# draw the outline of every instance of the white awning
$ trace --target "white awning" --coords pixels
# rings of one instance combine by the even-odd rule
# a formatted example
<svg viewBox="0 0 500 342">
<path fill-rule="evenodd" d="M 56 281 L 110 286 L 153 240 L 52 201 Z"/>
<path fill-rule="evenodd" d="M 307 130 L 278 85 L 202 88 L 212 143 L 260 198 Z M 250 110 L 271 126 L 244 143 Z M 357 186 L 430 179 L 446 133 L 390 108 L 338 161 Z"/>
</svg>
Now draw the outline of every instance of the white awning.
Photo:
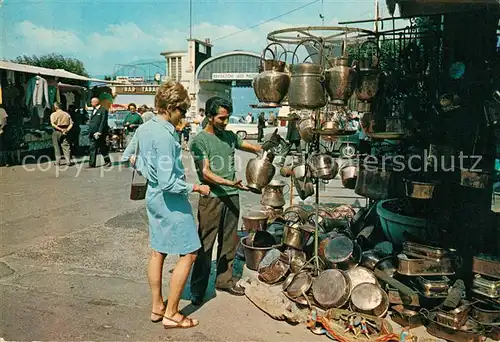
<svg viewBox="0 0 500 342">
<path fill-rule="evenodd" d="M 62 78 L 78 80 L 83 81 L 88 81 L 106 83 L 115 83 L 117 82 L 90 78 L 72 73 L 62 69 L 51 69 L 34 66 L 3 61 L 0 61 L 0 69 L 16 71 L 20 72 L 29 73 L 37 75 L 42 75 Z"/>
</svg>

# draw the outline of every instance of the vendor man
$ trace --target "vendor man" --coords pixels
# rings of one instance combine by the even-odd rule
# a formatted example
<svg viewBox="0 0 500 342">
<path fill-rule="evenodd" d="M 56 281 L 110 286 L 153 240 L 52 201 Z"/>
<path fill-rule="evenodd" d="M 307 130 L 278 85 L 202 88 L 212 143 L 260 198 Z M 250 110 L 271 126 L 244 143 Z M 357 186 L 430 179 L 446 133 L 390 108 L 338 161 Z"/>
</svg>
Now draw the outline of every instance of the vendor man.
<svg viewBox="0 0 500 342">
<path fill-rule="evenodd" d="M 200 197 L 198 208 L 199 227 L 198 231 L 202 246 L 198 253 L 193 269 L 191 281 L 191 299 L 193 304 L 198 306 L 202 304 L 209 280 L 213 245 L 218 234 L 218 245 L 216 281 L 215 288 L 236 295 L 244 295 L 244 288 L 237 285 L 238 279 L 233 278 L 233 263 L 235 256 L 238 242 L 237 237 L 237 230 L 240 211 L 239 198 L 239 191 L 245 191 L 249 189 L 235 176 L 235 149 L 255 153 L 270 148 L 269 144 L 261 146 L 242 141 L 234 132 L 225 130 L 229 117 L 232 113 L 232 104 L 219 97 L 213 97 L 208 100 L 205 107 L 205 113 L 209 123 L 193 140 L 191 146 L 191 152 L 194 158 L 200 182 L 211 186 L 211 197 Z"/>
</svg>

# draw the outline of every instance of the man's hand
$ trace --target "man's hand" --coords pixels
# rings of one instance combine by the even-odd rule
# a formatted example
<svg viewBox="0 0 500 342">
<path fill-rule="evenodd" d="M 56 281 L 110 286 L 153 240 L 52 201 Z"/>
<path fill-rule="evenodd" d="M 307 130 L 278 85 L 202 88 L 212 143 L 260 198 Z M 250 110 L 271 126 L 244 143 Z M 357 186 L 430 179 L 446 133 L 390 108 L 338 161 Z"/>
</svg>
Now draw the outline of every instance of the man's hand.
<svg viewBox="0 0 500 342">
<path fill-rule="evenodd" d="M 100 135 L 101 137 L 101 133 L 100 132 L 95 132 L 97 133 L 94 133 L 93 137 L 95 138 L 93 139 L 97 139 L 95 140 L 99 139 Z"/>
<path fill-rule="evenodd" d="M 206 196 L 210 194 L 210 187 L 207 185 L 195 185 L 193 190 L 196 192 L 200 193 L 202 196 Z"/>
<path fill-rule="evenodd" d="M 249 191 L 249 188 L 246 186 L 242 184 L 242 180 L 238 180 L 231 183 L 233 184 L 231 186 L 240 190 L 247 191 Z"/>
</svg>

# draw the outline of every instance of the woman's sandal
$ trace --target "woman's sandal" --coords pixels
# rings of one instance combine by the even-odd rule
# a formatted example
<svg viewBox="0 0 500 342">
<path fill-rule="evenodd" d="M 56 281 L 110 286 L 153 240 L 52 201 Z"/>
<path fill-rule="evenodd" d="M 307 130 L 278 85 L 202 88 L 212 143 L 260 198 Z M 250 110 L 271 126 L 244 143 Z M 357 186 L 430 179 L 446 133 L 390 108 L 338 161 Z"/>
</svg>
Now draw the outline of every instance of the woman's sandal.
<svg viewBox="0 0 500 342">
<path fill-rule="evenodd" d="M 196 327 L 199 323 L 197 320 L 196 322 L 191 318 L 189 318 L 185 316 L 179 321 L 177 321 L 172 318 L 171 318 L 164 316 L 165 319 L 174 323 L 176 324 L 174 325 L 167 325 L 163 324 L 163 325 L 165 329 L 177 329 L 175 328 L 182 329 L 186 329 Z M 188 322 L 188 324 L 184 324 L 184 322 Z"/>
<path fill-rule="evenodd" d="M 152 315 L 159 316 L 159 318 L 155 319 L 151 319 L 151 322 L 154 323 L 158 323 L 162 321 L 164 316 L 164 313 L 160 314 L 161 313 L 151 312 Z"/>
<path fill-rule="evenodd" d="M 159 316 L 159 318 L 155 319 L 151 319 L 151 322 L 154 323 L 158 323 L 162 321 L 163 319 L 164 314 L 165 316 L 165 312 L 167 305 L 167 301 L 164 301 L 164 305 L 165 307 L 162 313 L 158 313 L 153 311 L 151 313 L 152 315 Z"/>
</svg>

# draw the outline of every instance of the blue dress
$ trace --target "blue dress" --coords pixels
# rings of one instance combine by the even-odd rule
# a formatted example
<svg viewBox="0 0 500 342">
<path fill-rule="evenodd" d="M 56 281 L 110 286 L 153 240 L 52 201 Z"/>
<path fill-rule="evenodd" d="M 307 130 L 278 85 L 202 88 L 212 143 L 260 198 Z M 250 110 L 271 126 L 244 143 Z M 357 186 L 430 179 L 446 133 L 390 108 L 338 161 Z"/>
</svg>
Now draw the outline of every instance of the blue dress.
<svg viewBox="0 0 500 342">
<path fill-rule="evenodd" d="M 148 181 L 146 196 L 146 204 L 149 221 L 149 235 L 151 248 L 156 251 L 167 254 L 187 254 L 197 251 L 201 246 L 196 227 L 191 205 L 187 195 L 193 191 L 193 185 L 186 182 L 181 156 L 181 149 L 174 126 L 169 122 L 157 116 L 138 128 L 122 157 L 124 161 L 129 159 L 131 155 L 135 154 L 137 144 L 139 144 L 139 151 L 135 167 Z"/>
</svg>

